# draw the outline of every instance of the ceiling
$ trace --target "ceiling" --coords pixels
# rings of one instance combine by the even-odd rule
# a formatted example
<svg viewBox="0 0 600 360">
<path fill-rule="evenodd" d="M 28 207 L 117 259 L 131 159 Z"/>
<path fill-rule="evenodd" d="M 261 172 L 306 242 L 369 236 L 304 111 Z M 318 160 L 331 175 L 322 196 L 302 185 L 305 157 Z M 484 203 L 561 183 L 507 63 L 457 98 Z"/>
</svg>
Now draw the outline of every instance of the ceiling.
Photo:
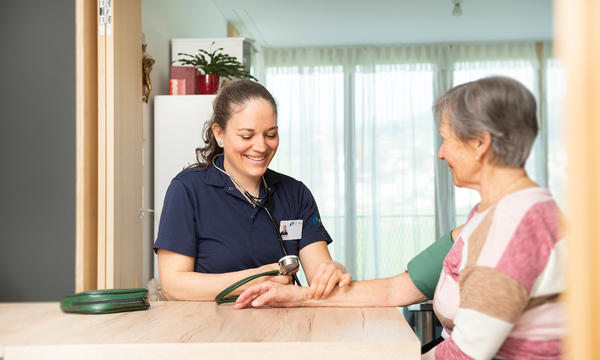
<svg viewBox="0 0 600 360">
<path fill-rule="evenodd" d="M 234 23 L 240 32 L 254 39 L 263 46 L 271 47 L 324 46 L 447 42 L 521 40 L 547 40 L 552 38 L 552 0 L 463 0 L 461 5 L 463 14 L 459 16 L 452 16 L 453 0 L 236 0 L 211 0 L 228 21 Z"/>
</svg>

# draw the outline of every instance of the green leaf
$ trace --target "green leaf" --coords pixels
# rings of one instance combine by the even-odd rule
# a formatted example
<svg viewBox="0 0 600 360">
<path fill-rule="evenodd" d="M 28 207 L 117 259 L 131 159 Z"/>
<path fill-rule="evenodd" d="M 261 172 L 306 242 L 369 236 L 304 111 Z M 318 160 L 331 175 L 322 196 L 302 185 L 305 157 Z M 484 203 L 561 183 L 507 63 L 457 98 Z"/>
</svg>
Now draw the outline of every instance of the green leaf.
<svg viewBox="0 0 600 360">
<path fill-rule="evenodd" d="M 223 52 L 223 48 L 212 49 L 215 43 L 213 40 L 209 49 L 198 49 L 198 53 L 194 55 L 183 53 L 178 53 L 178 55 L 184 57 L 184 58 L 174 61 L 173 63 L 178 62 L 182 64 L 196 67 L 201 73 L 208 74 L 215 74 L 225 78 L 247 78 L 257 80 L 255 77 L 251 76 L 249 72 L 242 63 L 241 63 L 234 57 Z"/>
</svg>

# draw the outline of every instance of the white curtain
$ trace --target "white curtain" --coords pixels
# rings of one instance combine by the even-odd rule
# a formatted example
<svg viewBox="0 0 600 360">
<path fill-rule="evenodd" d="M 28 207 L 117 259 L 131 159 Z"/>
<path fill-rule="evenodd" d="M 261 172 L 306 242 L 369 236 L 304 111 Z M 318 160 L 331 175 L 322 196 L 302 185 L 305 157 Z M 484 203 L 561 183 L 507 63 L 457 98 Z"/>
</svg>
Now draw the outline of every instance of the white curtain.
<svg viewBox="0 0 600 360">
<path fill-rule="evenodd" d="M 301 180 L 310 188 L 318 203 L 323 222 L 334 240 L 329 249 L 335 259 L 344 263 L 355 279 L 368 279 L 396 274 L 402 271 L 411 258 L 441 235 L 464 221 L 468 210 L 479 200 L 476 191 L 455 188 L 446 165 L 435 158 L 440 140 L 431 109 L 434 99 L 456 85 L 490 75 L 503 75 L 516 78 L 532 91 L 540 103 L 540 134 L 527 165 L 528 172 L 543 186 L 562 186 L 563 181 L 556 176 L 554 181 L 548 174 L 548 134 L 547 113 L 555 113 L 561 100 L 559 94 L 546 101 L 545 97 L 556 82 L 553 75 L 545 72 L 546 56 L 540 65 L 539 45 L 531 42 L 489 44 L 443 44 L 410 46 L 261 49 L 264 82 L 279 103 L 280 146 L 271 168 Z M 555 135 L 557 144 L 563 141 Z"/>
<path fill-rule="evenodd" d="M 433 148 L 434 123 L 431 108 L 433 97 L 433 64 L 430 60 L 437 50 L 431 46 L 410 47 L 289 49 L 264 49 L 266 85 L 276 97 L 279 107 L 280 147 L 271 167 L 305 182 L 317 200 L 324 224 L 334 239 L 330 249 L 334 258 L 344 263 L 356 280 L 394 275 L 403 269 L 412 257 L 435 239 Z"/>
<path fill-rule="evenodd" d="M 566 128 L 564 122 L 564 103 L 566 84 L 566 76 L 564 67 L 558 59 L 554 58 L 552 44 L 548 43 L 544 43 L 543 52 L 543 65 L 545 69 L 543 87 L 545 94 L 543 98 L 545 105 L 543 109 L 545 110 L 548 127 L 547 134 L 548 140 L 547 144 L 548 154 L 548 186 L 559 205 L 564 210 L 566 210 L 566 175 L 567 171 Z"/>
</svg>

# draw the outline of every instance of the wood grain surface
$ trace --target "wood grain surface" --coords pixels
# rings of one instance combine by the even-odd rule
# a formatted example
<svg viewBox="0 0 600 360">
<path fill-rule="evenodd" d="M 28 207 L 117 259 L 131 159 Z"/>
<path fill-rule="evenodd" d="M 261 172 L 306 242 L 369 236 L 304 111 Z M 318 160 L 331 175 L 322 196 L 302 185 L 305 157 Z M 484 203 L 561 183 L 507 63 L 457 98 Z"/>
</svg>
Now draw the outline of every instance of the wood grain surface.
<svg viewBox="0 0 600 360">
<path fill-rule="evenodd" d="M 5 359 L 90 358 L 186 358 L 191 354 L 205 358 L 237 358 L 256 359 L 280 355 L 287 351 L 286 359 L 315 358 L 352 358 L 361 359 L 389 357 L 416 359 L 420 356 L 420 342 L 396 308 L 310 308 L 233 310 L 231 305 L 217 305 L 212 302 L 153 302 L 149 310 L 133 312 L 99 315 L 63 314 L 58 303 L 0 303 L 0 353 Z"/>
</svg>

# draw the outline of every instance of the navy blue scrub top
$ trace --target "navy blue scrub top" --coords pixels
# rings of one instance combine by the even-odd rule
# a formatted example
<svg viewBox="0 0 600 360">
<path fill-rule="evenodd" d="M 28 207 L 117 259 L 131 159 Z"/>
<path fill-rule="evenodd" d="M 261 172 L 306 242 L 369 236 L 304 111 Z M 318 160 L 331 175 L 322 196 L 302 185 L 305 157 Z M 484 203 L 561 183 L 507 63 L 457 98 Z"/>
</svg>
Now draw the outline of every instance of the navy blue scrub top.
<svg viewBox="0 0 600 360">
<path fill-rule="evenodd" d="M 173 179 L 167 191 L 160 219 L 158 234 L 154 247 L 155 251 L 160 248 L 195 258 L 195 271 L 202 273 L 222 273 L 242 270 L 276 262 L 284 255 L 274 228 L 264 210 L 253 206 L 234 185 L 230 178 L 216 169 L 212 165 L 205 169 L 193 168 L 184 170 Z M 309 189 L 301 182 L 287 176 L 268 169 L 264 176 L 267 185 L 271 190 L 272 199 L 268 208 L 280 229 L 280 221 L 303 219 L 302 235 L 300 240 L 283 240 L 288 254 L 299 255 L 299 250 L 312 243 L 319 241 L 333 242 L 322 224 L 316 203 Z M 261 182 L 259 197 L 266 197 L 266 192 Z M 222 169 L 223 157 L 218 157 L 216 163 Z"/>
</svg>

